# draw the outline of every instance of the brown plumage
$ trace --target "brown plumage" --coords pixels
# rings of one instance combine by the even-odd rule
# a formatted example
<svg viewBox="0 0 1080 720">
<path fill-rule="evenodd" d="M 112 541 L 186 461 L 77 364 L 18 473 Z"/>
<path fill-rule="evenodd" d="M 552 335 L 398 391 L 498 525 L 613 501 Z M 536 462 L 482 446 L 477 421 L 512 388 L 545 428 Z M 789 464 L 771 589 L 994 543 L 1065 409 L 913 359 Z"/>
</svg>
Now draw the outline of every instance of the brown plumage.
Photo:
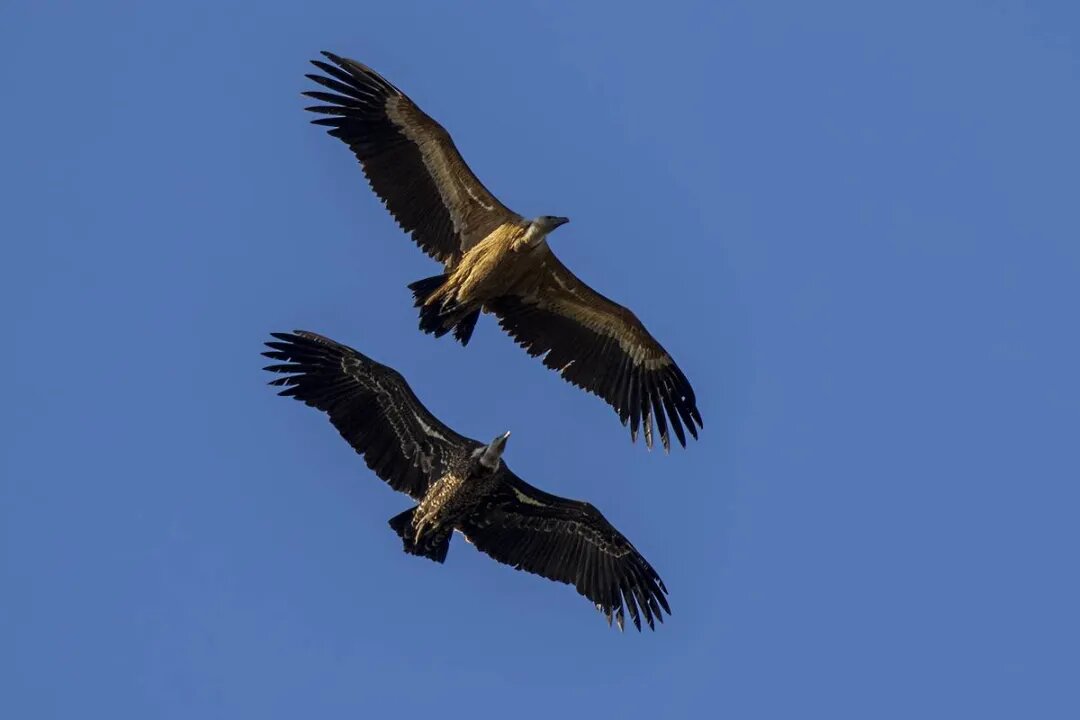
<svg viewBox="0 0 1080 720">
<path fill-rule="evenodd" d="M 280 393 L 323 411 L 344 439 L 362 456 L 370 468 L 393 488 L 409 495 L 418 504 L 390 519 L 389 524 L 402 540 L 404 552 L 444 563 L 454 530 L 496 561 L 561 583 L 571 584 L 622 630 L 626 615 L 639 631 L 643 622 L 652 629 L 670 610 L 663 581 L 644 557 L 592 504 L 549 494 L 527 483 L 510 470 L 502 458 L 509 432 L 500 435 L 487 445 L 463 436 L 444 424 L 423 405 L 400 374 L 353 349 L 313 332 L 275 333 L 264 355 L 276 362 L 264 369 L 279 375 L 271 384 L 280 388 Z"/>
<path fill-rule="evenodd" d="M 654 420 L 665 450 L 670 449 L 669 428 L 684 447 L 686 431 L 696 438 L 702 421 L 690 383 L 674 361 L 631 311 L 601 295 L 572 274 L 552 252 L 545 237 L 568 219 L 544 215 L 531 221 L 505 207 L 475 176 L 460 155 L 447 131 L 380 75 L 360 63 L 323 52 L 331 62 L 312 61 L 325 75 L 311 74 L 307 77 L 329 90 L 304 93 L 324 104 L 307 109 L 327 116 L 313 121 L 347 144 L 359 160 L 370 183 L 396 220 L 423 250 L 444 265 L 445 273 L 410 284 L 420 315 L 420 328 L 439 337 L 450 332 L 465 346 L 481 311 L 493 313 L 515 341 L 568 381 L 604 399 L 630 427 L 632 441 L 641 429 L 647 446 L 652 448 Z"/>
</svg>

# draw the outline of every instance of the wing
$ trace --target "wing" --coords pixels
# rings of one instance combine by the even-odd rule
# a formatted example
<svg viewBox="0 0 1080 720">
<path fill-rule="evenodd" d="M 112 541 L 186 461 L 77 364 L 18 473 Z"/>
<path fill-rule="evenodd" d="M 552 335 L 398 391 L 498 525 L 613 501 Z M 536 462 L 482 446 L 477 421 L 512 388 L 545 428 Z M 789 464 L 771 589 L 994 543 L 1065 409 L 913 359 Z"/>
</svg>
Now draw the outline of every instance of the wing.
<svg viewBox="0 0 1080 720">
<path fill-rule="evenodd" d="M 303 94 L 325 104 L 306 108 L 313 112 L 330 115 L 312 122 L 331 128 L 328 133 L 346 143 L 359 160 L 372 187 L 401 226 L 425 252 L 450 266 L 466 251 L 500 225 L 522 220 L 489 192 L 465 163 L 446 130 L 418 108 L 406 95 L 367 66 L 326 52 L 322 53 L 333 63 L 311 61 L 328 76 L 309 74 L 310 79 L 334 92 L 309 91 Z"/>
<path fill-rule="evenodd" d="M 262 355 L 285 363 L 267 366 L 265 370 L 286 374 L 269 384 L 284 387 L 280 395 L 293 397 L 326 413 L 343 438 L 363 457 L 370 468 L 393 488 L 420 501 L 432 482 L 438 479 L 461 453 L 468 453 L 481 445 L 453 431 L 432 415 L 420 402 L 399 373 L 370 359 L 353 349 L 311 332 L 297 331 L 293 333 L 271 333 L 278 340 L 265 343 L 271 349 Z"/>
<path fill-rule="evenodd" d="M 573 384 L 599 396 L 615 409 L 625 426 L 629 420 L 632 440 L 636 440 L 638 429 L 641 424 L 647 447 L 653 444 L 652 420 L 656 422 L 665 451 L 670 449 L 669 423 L 681 445 L 686 446 L 684 426 L 695 439 L 702 422 L 693 391 L 687 379 L 671 357 L 630 310 L 604 297 L 573 275 L 547 248 L 538 281 L 527 293 L 503 296 L 487 303 L 486 307 L 497 315 L 501 326 L 532 356 L 543 355 L 543 363 Z"/>
<path fill-rule="evenodd" d="M 628 540 L 611 525 L 592 504 L 562 498 L 536 489 L 506 469 L 503 483 L 460 528 L 470 542 L 497 561 L 556 581 L 574 585 L 580 594 L 591 600 L 610 622 L 613 615 L 620 630 L 624 625 L 625 609 L 636 628 L 640 631 L 642 614 L 650 628 L 655 629 L 654 620 L 663 621 L 663 612 L 670 614 L 666 588 L 656 572 Z"/>
</svg>

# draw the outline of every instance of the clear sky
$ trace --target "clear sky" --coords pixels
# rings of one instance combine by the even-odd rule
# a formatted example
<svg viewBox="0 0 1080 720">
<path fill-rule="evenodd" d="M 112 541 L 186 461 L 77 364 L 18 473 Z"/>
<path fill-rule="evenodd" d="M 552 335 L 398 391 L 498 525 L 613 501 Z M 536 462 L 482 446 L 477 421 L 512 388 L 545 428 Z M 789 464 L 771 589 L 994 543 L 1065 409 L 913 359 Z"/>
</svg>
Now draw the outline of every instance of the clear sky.
<svg viewBox="0 0 1080 720">
<path fill-rule="evenodd" d="M 838 2 L 567 3 L 265 2 L 90 3 L 5 0 L 0 9 L 0 153 L 4 399 L 0 411 L 0 712 L 4 718 L 492 717 L 957 718 L 1080 718 L 1077 549 L 1080 411 L 1080 9 L 1075 2 Z M 485 316 L 468 348 L 420 334 L 406 284 L 438 270 L 396 227 L 368 189 L 348 149 L 306 122 L 303 73 L 322 48 L 358 59 L 380 70 L 451 131 L 470 165 L 506 204 L 524 214 L 570 215 L 551 243 L 583 280 L 634 309 L 694 382 L 705 423 L 701 441 L 667 455 L 632 445 L 613 412 L 529 359 Z M 444 567 L 404 555 L 386 520 L 410 504 L 376 479 L 318 412 L 272 394 L 259 352 L 268 332 L 298 328 L 320 331 L 401 370 L 426 405 L 455 429 L 482 440 L 512 429 L 506 459 L 531 484 L 596 504 L 652 562 L 669 586 L 673 615 L 656 633 L 617 633 L 572 589 L 497 565 L 457 537 Z"/>
</svg>

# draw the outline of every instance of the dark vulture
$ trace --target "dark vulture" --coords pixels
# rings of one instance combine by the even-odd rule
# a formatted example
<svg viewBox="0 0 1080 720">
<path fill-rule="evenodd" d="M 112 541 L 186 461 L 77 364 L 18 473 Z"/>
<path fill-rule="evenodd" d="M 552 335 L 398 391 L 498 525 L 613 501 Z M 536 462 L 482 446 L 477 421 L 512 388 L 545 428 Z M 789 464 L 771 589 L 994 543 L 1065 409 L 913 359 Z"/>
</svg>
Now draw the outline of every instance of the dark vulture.
<svg viewBox="0 0 1080 720">
<path fill-rule="evenodd" d="M 686 430 L 695 438 L 702 421 L 691 386 L 680 368 L 631 311 L 603 296 L 578 279 L 553 253 L 546 240 L 548 233 L 569 220 L 551 215 L 528 220 L 504 206 L 475 176 L 459 154 L 449 134 L 396 87 L 364 64 L 323 52 L 330 62 L 312 61 L 326 75 L 306 75 L 327 90 L 303 93 L 321 103 L 306 109 L 325 116 L 313 121 L 347 144 L 358 159 L 371 186 L 400 225 L 425 252 L 443 264 L 445 273 L 410 284 L 420 315 L 420 328 L 439 337 L 451 331 L 462 344 L 467 344 L 481 310 L 496 315 L 502 328 L 525 350 L 573 384 L 601 397 L 617 412 L 623 425 L 629 424 L 633 441 L 641 427 L 647 447 L 652 447 L 654 419 L 665 451 L 670 448 L 669 427 L 684 447 Z"/>
<path fill-rule="evenodd" d="M 326 413 L 343 438 L 365 459 L 367 466 L 394 489 L 405 493 L 419 504 L 390 519 L 389 524 L 402 539 L 405 552 L 443 563 L 454 529 L 462 533 L 471 544 L 501 563 L 560 582 L 571 584 L 622 630 L 626 613 L 640 631 L 642 618 L 650 628 L 670 610 L 664 584 L 645 558 L 589 503 L 566 499 L 538 490 L 515 475 L 500 458 L 510 433 L 503 433 L 487 445 L 458 434 L 432 415 L 420 402 L 401 375 L 354 350 L 313 332 L 275 333 L 264 355 L 279 362 L 264 369 L 284 375 L 270 383 L 284 388 L 279 395 L 290 396 Z"/>
</svg>

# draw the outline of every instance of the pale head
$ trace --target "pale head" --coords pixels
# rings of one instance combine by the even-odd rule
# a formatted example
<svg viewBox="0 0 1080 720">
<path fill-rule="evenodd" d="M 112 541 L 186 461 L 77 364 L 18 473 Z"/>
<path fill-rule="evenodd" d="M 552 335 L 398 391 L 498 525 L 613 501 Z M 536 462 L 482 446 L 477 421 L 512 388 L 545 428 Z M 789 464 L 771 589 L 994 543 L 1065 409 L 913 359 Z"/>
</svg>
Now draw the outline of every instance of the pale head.
<svg viewBox="0 0 1080 720">
<path fill-rule="evenodd" d="M 478 461 L 481 466 L 491 471 L 497 470 L 501 463 L 501 456 L 503 452 L 507 441 L 510 435 L 508 431 L 496 437 L 490 444 L 483 448 L 479 448 L 474 452 L 474 456 L 478 456 Z"/>
<path fill-rule="evenodd" d="M 560 216 L 542 215 L 533 220 L 532 224 L 540 234 L 546 235 L 558 227 L 569 222 L 569 218 Z"/>
</svg>

